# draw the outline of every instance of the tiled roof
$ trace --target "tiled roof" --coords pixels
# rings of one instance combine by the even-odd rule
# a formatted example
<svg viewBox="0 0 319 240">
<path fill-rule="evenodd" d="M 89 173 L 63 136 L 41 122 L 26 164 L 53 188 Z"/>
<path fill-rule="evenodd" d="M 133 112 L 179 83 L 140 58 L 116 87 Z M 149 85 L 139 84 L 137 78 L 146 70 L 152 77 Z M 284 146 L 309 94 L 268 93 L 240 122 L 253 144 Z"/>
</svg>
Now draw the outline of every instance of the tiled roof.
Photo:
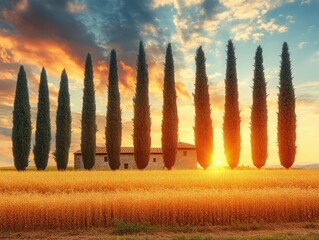
<svg viewBox="0 0 319 240">
<path fill-rule="evenodd" d="M 182 142 L 179 142 L 178 145 L 178 149 L 195 149 L 195 146 L 191 144 Z M 134 148 L 132 147 L 121 147 L 121 154 L 134 154 Z M 102 155 L 107 153 L 106 148 L 107 147 L 96 147 L 96 154 L 98 155 Z M 162 154 L 162 149 L 158 147 L 152 147 L 150 151 L 151 154 Z M 74 152 L 74 154 L 79 155 L 81 155 L 81 150 L 77 150 L 79 151 Z"/>
<path fill-rule="evenodd" d="M 195 145 L 187 143 L 181 142 L 179 142 L 178 145 L 178 149 L 195 149 Z"/>
</svg>

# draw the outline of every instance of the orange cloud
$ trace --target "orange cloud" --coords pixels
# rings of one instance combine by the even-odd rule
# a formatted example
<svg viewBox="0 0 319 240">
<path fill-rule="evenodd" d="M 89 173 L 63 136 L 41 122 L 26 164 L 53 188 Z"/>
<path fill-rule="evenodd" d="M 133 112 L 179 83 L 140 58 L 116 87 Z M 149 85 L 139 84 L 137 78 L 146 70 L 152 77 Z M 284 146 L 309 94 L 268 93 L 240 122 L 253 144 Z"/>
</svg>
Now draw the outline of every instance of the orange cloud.
<svg viewBox="0 0 319 240">
<path fill-rule="evenodd" d="M 83 78 L 83 66 L 74 59 L 68 52 L 64 50 L 64 46 L 56 42 L 54 42 L 32 39 L 20 39 L 19 37 L 11 35 L 13 36 L 0 36 L 0 41 L 3 45 L 6 52 L 12 52 L 12 57 L 9 63 L 17 63 L 34 66 L 39 69 L 44 65 L 47 70 L 47 72 L 59 77 L 63 69 L 66 68 L 69 75 L 76 79 L 80 79 Z M 7 62 L 9 59 L 6 58 Z"/>
<path fill-rule="evenodd" d="M 85 10 L 86 8 L 87 7 L 83 4 L 76 2 L 69 2 L 67 8 L 68 8 L 68 12 L 69 11 L 72 13 L 77 13 Z"/>
<path fill-rule="evenodd" d="M 97 94 L 101 94 L 105 92 L 107 87 L 108 71 L 108 66 L 104 60 L 100 60 L 93 66 L 94 70 L 94 75 L 95 87 Z"/>
<path fill-rule="evenodd" d="M 127 66 L 123 60 L 120 60 L 119 63 L 119 80 L 120 84 L 119 85 L 121 96 L 121 97 L 126 98 L 132 98 L 134 94 L 135 88 L 136 77 L 136 73 L 134 68 L 128 65 Z"/>
<path fill-rule="evenodd" d="M 179 81 L 178 80 L 175 84 L 177 95 L 179 98 L 187 100 L 191 99 L 191 96 L 187 89 L 187 87 L 185 83 Z"/>
</svg>

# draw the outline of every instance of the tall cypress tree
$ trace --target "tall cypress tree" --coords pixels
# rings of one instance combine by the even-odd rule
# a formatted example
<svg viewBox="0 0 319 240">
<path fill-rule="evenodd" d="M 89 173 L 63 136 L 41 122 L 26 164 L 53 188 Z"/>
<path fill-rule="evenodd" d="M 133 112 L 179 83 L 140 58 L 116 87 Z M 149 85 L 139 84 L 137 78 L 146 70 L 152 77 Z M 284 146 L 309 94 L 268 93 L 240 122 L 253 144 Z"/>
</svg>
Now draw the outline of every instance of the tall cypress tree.
<svg viewBox="0 0 319 240">
<path fill-rule="evenodd" d="M 70 105 L 70 97 L 68 83 L 68 77 L 65 68 L 62 72 L 61 77 L 59 93 L 58 98 L 58 103 L 56 119 L 56 145 L 55 158 L 57 165 L 57 170 L 64 170 L 67 168 L 69 156 L 69 150 L 71 142 L 71 123 L 72 121 Z"/>
<path fill-rule="evenodd" d="M 240 115 L 238 97 L 238 88 L 236 66 L 236 60 L 234 48 L 233 43 L 229 39 L 227 47 L 227 65 L 226 69 L 225 90 L 225 110 L 223 127 L 224 137 L 224 150 L 228 164 L 232 169 L 238 166 L 240 155 L 240 146 L 241 142 L 240 129 Z"/>
<path fill-rule="evenodd" d="M 213 144 L 213 129 L 212 124 L 210 102 L 208 80 L 206 73 L 206 69 L 205 62 L 206 61 L 204 53 L 201 46 L 197 49 L 196 56 L 196 69 L 195 92 L 194 96 L 195 110 L 195 143 L 198 163 L 205 169 L 210 166 L 212 160 Z"/>
<path fill-rule="evenodd" d="M 49 156 L 50 148 L 51 134 L 50 111 L 49 93 L 47 77 L 45 68 L 43 66 L 41 74 L 38 97 L 38 109 L 36 126 L 35 139 L 35 145 L 33 151 L 34 155 L 34 159 L 37 170 L 45 170 L 47 166 Z"/>
<path fill-rule="evenodd" d="M 84 82 L 82 116 L 81 148 L 83 164 L 85 169 L 89 170 L 93 168 L 95 163 L 96 141 L 96 133 L 97 129 L 96 124 L 96 111 L 95 94 L 93 78 L 93 71 L 92 60 L 90 54 L 88 54 L 85 65 Z"/>
<path fill-rule="evenodd" d="M 288 45 L 285 41 L 283 44 L 281 58 L 281 65 L 280 74 L 278 108 L 279 106 L 278 119 L 278 140 L 279 154 L 281 165 L 286 168 L 290 168 L 293 164 L 295 160 L 296 150 L 296 124 L 295 101 L 295 96 L 294 89 L 292 81 L 291 65 L 290 56 L 288 48 Z"/>
<path fill-rule="evenodd" d="M 137 63 L 137 74 L 136 91 L 135 96 L 133 100 L 134 104 L 134 116 L 133 123 L 134 127 L 133 134 L 134 156 L 136 164 L 138 169 L 144 169 L 148 165 L 150 153 L 151 139 L 151 119 L 150 114 L 149 95 L 149 91 L 148 87 L 149 83 L 148 73 L 148 69 L 143 43 L 141 40 L 139 46 L 139 51 Z"/>
<path fill-rule="evenodd" d="M 109 76 L 108 81 L 108 96 L 107 115 L 106 120 L 107 118 L 106 135 L 106 143 L 109 166 L 113 170 L 119 169 L 120 165 L 120 154 L 121 146 L 122 130 L 121 115 L 120 100 L 120 96 L 118 82 L 117 64 L 116 51 L 113 49 L 110 56 Z"/>
<path fill-rule="evenodd" d="M 31 126 L 31 122 L 30 107 L 28 89 L 26 74 L 23 66 L 21 64 L 17 79 L 17 82 L 15 96 L 13 111 L 13 118 L 12 141 L 12 148 L 15 168 L 20 171 L 21 170 L 25 170 L 28 165 L 28 160 L 30 152 L 31 136 L 32 127 Z"/>
<path fill-rule="evenodd" d="M 164 164 L 166 168 L 170 170 L 174 166 L 176 159 L 178 139 L 178 112 L 177 108 L 176 99 L 175 79 L 174 74 L 174 63 L 171 45 L 170 42 L 167 47 L 166 54 L 165 64 L 164 69 L 164 79 L 163 102 L 163 109 L 162 132 L 162 148 Z"/>
<path fill-rule="evenodd" d="M 262 50 L 261 46 L 258 46 L 255 57 L 255 66 L 253 82 L 253 102 L 251 112 L 251 149 L 253 164 L 258 168 L 264 167 L 268 154 L 268 144 L 267 123 L 268 119 L 267 110 L 267 102 L 266 83 L 264 73 L 263 61 Z"/>
</svg>

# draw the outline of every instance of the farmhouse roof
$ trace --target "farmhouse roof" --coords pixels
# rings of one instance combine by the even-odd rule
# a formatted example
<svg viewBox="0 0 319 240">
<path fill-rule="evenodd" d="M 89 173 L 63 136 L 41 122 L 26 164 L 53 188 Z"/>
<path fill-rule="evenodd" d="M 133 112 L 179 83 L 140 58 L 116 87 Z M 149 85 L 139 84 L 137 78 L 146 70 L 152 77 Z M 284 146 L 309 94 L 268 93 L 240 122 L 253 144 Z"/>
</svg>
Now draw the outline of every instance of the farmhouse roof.
<svg viewBox="0 0 319 240">
<path fill-rule="evenodd" d="M 195 146 L 192 144 L 181 142 L 179 142 L 178 145 L 178 149 L 195 149 Z M 134 147 L 121 147 L 121 154 L 134 154 Z M 103 155 L 107 154 L 107 152 L 106 147 L 96 147 L 96 155 Z M 151 147 L 150 152 L 152 154 L 162 154 L 162 148 L 156 147 Z M 81 150 L 77 150 L 79 151 L 74 152 L 75 155 L 81 155 Z"/>
</svg>

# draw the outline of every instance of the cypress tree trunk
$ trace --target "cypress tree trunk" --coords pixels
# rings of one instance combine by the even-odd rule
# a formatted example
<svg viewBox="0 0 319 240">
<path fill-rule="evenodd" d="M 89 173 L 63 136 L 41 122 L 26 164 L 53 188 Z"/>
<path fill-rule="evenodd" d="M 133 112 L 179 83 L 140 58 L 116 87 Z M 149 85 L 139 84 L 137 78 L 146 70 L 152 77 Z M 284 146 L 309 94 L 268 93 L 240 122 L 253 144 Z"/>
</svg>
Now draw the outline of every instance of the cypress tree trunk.
<svg viewBox="0 0 319 240">
<path fill-rule="evenodd" d="M 95 94 L 93 78 L 93 70 L 92 61 L 89 53 L 87 56 L 85 67 L 85 75 L 84 82 L 82 116 L 81 148 L 83 164 L 85 169 L 89 170 L 93 168 L 95 163 L 96 141 L 96 133 L 97 129 L 96 124 L 96 115 Z"/>
<path fill-rule="evenodd" d="M 30 106 L 29 99 L 27 80 L 25 71 L 23 66 L 21 64 L 17 79 L 17 82 L 15 96 L 13 111 L 13 118 L 12 141 L 12 148 L 15 168 L 20 171 L 21 170 L 25 170 L 28 165 L 28 160 L 30 152 L 31 132 L 32 131 L 31 124 Z"/>
<path fill-rule="evenodd" d="M 295 101 L 295 95 L 292 80 L 290 56 L 288 48 L 288 45 L 285 41 L 282 48 L 281 61 L 280 79 L 279 88 L 279 94 L 278 105 L 279 109 L 278 116 L 278 140 L 279 154 L 281 165 L 286 168 L 290 168 L 293 164 L 295 160 L 296 150 L 296 124 Z"/>
<path fill-rule="evenodd" d="M 172 51 L 170 42 L 167 47 L 165 63 L 164 76 L 163 104 L 163 109 L 162 132 L 162 148 L 164 164 L 165 167 L 170 170 L 174 166 L 176 159 L 178 139 L 178 113 L 176 101 L 176 94 L 174 72 L 174 63 Z"/>
<path fill-rule="evenodd" d="M 35 145 L 33 151 L 34 155 L 34 159 L 37 170 L 45 170 L 47 166 L 49 156 L 50 148 L 51 134 L 50 111 L 49 93 L 47 77 L 46 72 L 44 66 L 41 73 L 39 90 L 38 101 L 38 109 L 36 126 L 35 139 Z"/>
<path fill-rule="evenodd" d="M 205 62 L 206 61 L 204 53 L 201 46 L 197 49 L 196 56 L 196 69 L 195 92 L 194 96 L 195 112 L 195 142 L 197 158 L 198 163 L 205 169 L 210 166 L 212 160 L 213 144 L 213 132 L 211 115 L 210 102 L 208 81 L 206 73 L 206 69 Z"/>
<path fill-rule="evenodd" d="M 151 120 L 150 116 L 149 93 L 148 87 L 149 83 L 148 72 L 148 67 L 146 61 L 145 53 L 142 40 L 140 41 L 139 48 L 139 53 L 137 63 L 137 76 L 136 91 L 135 96 L 133 100 L 134 104 L 134 117 L 133 122 L 134 128 L 133 133 L 134 155 L 135 161 L 138 169 L 144 169 L 148 165 L 150 153 L 151 139 Z"/>
<path fill-rule="evenodd" d="M 109 77 L 108 82 L 108 96 L 107 115 L 106 120 L 107 118 L 106 135 L 106 143 L 109 166 L 113 170 L 119 169 L 120 165 L 120 156 L 121 144 L 122 130 L 121 115 L 120 100 L 120 96 L 118 82 L 117 66 L 116 51 L 112 49 L 110 59 Z"/>
<path fill-rule="evenodd" d="M 65 68 L 62 72 L 61 77 L 59 93 L 58 98 L 58 103 L 56 119 L 56 145 L 55 158 L 57 165 L 57 170 L 64 170 L 67 168 L 69 156 L 69 150 L 71 142 L 71 123 L 72 121 L 70 105 L 70 99 L 68 83 L 68 77 Z"/>
<path fill-rule="evenodd" d="M 267 103 L 266 82 L 265 80 L 263 63 L 262 48 L 258 46 L 255 57 L 255 65 L 253 84 L 253 102 L 251 114 L 251 149 L 253 164 L 259 169 L 264 166 L 268 155 L 268 151 L 267 149 L 268 145 L 267 122 L 268 118 L 267 113 Z"/>
<path fill-rule="evenodd" d="M 225 85 L 225 110 L 223 127 L 224 137 L 224 150 L 228 164 L 232 169 L 238 166 L 240 155 L 240 146 L 241 142 L 240 129 L 240 115 L 238 97 L 238 88 L 236 66 L 236 61 L 233 43 L 229 39 L 227 47 L 227 63 Z"/>
</svg>

